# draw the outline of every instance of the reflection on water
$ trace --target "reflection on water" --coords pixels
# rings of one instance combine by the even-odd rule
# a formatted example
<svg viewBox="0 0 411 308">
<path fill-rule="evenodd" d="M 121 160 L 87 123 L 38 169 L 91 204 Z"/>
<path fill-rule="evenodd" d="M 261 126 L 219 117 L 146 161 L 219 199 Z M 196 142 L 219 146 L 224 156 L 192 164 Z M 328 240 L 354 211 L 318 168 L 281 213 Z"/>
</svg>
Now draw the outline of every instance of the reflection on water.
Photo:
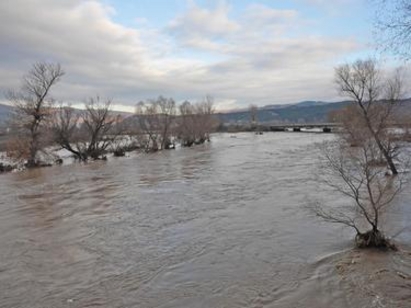
<svg viewBox="0 0 411 308">
<path fill-rule="evenodd" d="M 77 164 L 34 170 L 0 177 L 0 307 L 323 307 L 409 307 L 411 256 L 405 252 L 386 255 L 350 251 L 352 232 L 334 225 L 321 224 L 306 213 L 302 206 L 313 196 L 335 199 L 313 180 L 318 152 L 314 143 L 333 137 L 328 135 L 275 133 L 262 135 L 239 134 L 237 139 L 225 135 L 215 136 L 212 143 L 189 149 L 181 149 L 81 165 Z M 394 232 L 410 221 L 411 211 L 406 205 L 411 199 L 411 194 L 406 192 L 389 217 Z M 405 247 L 411 238 L 411 230 L 405 229 L 397 238 Z"/>
</svg>

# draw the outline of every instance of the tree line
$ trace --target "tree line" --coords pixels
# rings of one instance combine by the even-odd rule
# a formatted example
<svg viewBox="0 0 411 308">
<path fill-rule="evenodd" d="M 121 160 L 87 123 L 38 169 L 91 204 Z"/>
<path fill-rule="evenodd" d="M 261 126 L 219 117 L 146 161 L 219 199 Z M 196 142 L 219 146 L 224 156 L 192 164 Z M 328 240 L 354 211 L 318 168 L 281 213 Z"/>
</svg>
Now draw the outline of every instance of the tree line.
<svg viewBox="0 0 411 308">
<path fill-rule="evenodd" d="M 50 91 L 61 79 L 65 73 L 59 64 L 51 63 L 36 63 L 23 78 L 22 87 L 17 91 L 8 91 L 7 97 L 14 107 L 10 120 L 10 137 L 7 144 L 7 153 L 12 158 L 25 161 L 26 167 L 34 167 L 44 164 L 42 157 L 49 155 L 48 149 L 54 145 L 69 152 L 77 159 L 81 161 L 103 159 L 110 152 L 117 156 L 124 156 L 126 151 L 138 149 L 150 152 L 175 148 L 177 142 L 186 147 L 210 141 L 210 135 L 216 127 L 212 97 L 208 96 L 201 101 L 194 103 L 186 101 L 179 105 L 171 98 L 167 98 L 160 96 L 156 99 L 151 99 L 137 103 L 134 115 L 127 117 L 118 116 L 112 110 L 113 103 L 111 99 L 103 99 L 97 96 L 85 100 L 83 109 L 75 109 L 70 104 L 58 103 L 51 97 Z"/>
</svg>

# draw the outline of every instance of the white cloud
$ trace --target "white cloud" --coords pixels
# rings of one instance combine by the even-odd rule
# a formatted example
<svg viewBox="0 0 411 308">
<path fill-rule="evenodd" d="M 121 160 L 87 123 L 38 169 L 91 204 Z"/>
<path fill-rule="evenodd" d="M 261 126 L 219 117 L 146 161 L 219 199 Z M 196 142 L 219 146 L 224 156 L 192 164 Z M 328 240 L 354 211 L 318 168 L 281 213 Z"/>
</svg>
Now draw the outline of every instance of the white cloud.
<svg viewBox="0 0 411 308">
<path fill-rule="evenodd" d="M 37 0 L 28 2 L 19 0 L 8 3 L 0 2 L 0 21 L 9 27 L 1 27 L 0 34 L 2 45 L 7 45 L 18 54 L 5 54 L 11 57 L 16 66 L 15 68 L 22 72 L 33 62 L 38 60 L 57 61 L 61 62 L 67 73 L 65 80 L 67 88 L 68 83 L 76 89 L 86 83 L 91 87 L 98 88 L 98 84 L 115 82 L 118 76 L 128 76 L 131 67 L 138 69 L 144 74 L 147 69 L 144 65 L 144 45 L 141 43 L 138 30 L 126 28 L 111 21 L 110 16 L 114 10 L 94 1 L 63 1 Z M 3 49 L 2 56 L 9 51 Z M 8 76 L 1 75 L 2 79 Z"/>
<path fill-rule="evenodd" d="M 176 37 L 183 46 L 218 53 L 225 57 L 221 61 L 206 66 L 203 71 L 191 78 L 192 84 L 211 89 L 223 100 L 243 104 L 253 102 L 261 104 L 277 102 L 291 102 L 306 99 L 324 99 L 335 98 L 335 91 L 332 83 L 333 75 L 333 62 L 342 55 L 351 53 L 361 47 L 353 38 L 334 39 L 304 34 L 289 36 L 290 31 L 308 23 L 301 19 L 298 12 L 293 10 L 276 10 L 260 5 L 251 5 L 238 20 L 239 31 L 228 31 L 224 33 L 223 39 L 215 39 L 212 35 L 197 37 L 190 33 Z M 189 9 L 186 14 L 193 14 Z M 186 16 L 185 19 L 192 19 Z"/>
<path fill-rule="evenodd" d="M 298 11 L 294 10 L 279 10 L 273 9 L 264 5 L 258 4 L 253 4 L 248 7 L 246 14 L 247 18 L 254 23 L 258 23 L 281 24 L 285 22 L 287 23 L 295 20 L 299 16 Z"/>
<path fill-rule="evenodd" d="M 178 35 L 190 37 L 206 36 L 211 37 L 224 37 L 236 31 L 240 30 L 240 26 L 236 21 L 232 20 L 227 16 L 230 9 L 228 5 L 222 2 L 214 9 L 208 9 L 199 7 L 195 3 L 191 3 L 187 12 L 171 21 L 169 27 L 170 31 Z"/>
<path fill-rule="evenodd" d="M 324 11 L 328 14 L 335 17 L 338 16 L 344 16 L 342 15 L 348 16 L 359 9 L 367 1 L 361 0 L 293 0 L 296 2 L 305 4 L 317 9 Z"/>
<path fill-rule="evenodd" d="M 97 1 L 65 0 L 2 0 L 0 4 L 0 90 L 18 86 L 19 79 L 35 61 L 59 61 L 67 74 L 54 90 L 55 98 L 76 101 L 96 94 L 113 98 L 116 104 L 132 105 L 139 100 L 161 95 L 172 96 L 177 100 L 202 97 L 206 94 L 213 95 L 219 108 L 223 109 L 252 103 L 263 104 L 290 102 L 306 99 L 329 99 L 336 96 L 332 84 L 333 62 L 362 47 L 352 38 L 335 39 L 307 34 L 307 30 L 301 31 L 307 24 L 299 12 L 294 10 L 278 10 L 257 4 L 251 5 L 239 16 L 234 19 L 230 14 L 230 7 L 223 2 L 213 8 L 204 8 L 192 3 L 184 13 L 172 19 L 166 29 L 149 28 L 144 19 L 136 19 L 141 28 L 126 27 L 113 21 L 114 9 Z"/>
</svg>

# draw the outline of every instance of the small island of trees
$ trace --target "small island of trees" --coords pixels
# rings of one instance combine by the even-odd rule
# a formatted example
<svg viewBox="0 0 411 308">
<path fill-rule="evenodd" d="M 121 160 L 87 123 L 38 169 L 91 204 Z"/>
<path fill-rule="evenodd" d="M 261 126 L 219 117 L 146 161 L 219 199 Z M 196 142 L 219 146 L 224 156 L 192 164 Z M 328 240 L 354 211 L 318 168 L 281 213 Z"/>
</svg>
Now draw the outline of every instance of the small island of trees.
<svg viewBox="0 0 411 308">
<path fill-rule="evenodd" d="M 105 159 L 110 152 L 115 156 L 124 156 L 127 151 L 139 150 L 147 152 L 154 152 L 162 150 L 174 149 L 177 143 L 184 147 L 189 147 L 210 141 L 210 135 L 216 126 L 212 96 L 207 96 L 201 101 L 194 103 L 187 101 L 178 106 L 173 99 L 160 96 L 156 99 L 152 99 L 136 104 L 134 115 L 126 117 L 116 114 L 112 109 L 113 103 L 112 99 L 103 99 L 98 96 L 85 99 L 83 109 L 75 109 L 70 104 L 58 103 L 51 97 L 51 90 L 61 79 L 65 73 L 59 64 L 51 63 L 36 63 L 28 73 L 24 76 L 21 89 L 17 91 L 8 91 L 7 98 L 12 103 L 13 111 L 9 122 L 10 130 L 7 145 L 7 155 L 12 159 L 27 168 L 31 168 L 51 165 L 50 157 L 59 164 L 63 160 L 52 153 L 63 148 L 79 161 Z M 6 171 L 14 169 L 10 165 Z"/>
</svg>

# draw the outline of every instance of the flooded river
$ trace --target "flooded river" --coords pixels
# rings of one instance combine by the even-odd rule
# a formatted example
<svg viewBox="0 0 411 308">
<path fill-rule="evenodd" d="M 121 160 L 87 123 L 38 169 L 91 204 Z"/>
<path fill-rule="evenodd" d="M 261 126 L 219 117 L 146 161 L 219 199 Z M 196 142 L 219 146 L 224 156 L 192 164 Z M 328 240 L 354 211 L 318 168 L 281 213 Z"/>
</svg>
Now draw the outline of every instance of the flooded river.
<svg viewBox="0 0 411 308">
<path fill-rule="evenodd" d="M 352 231 L 339 226 L 323 223 L 307 214 L 303 206 L 313 198 L 322 197 L 330 202 L 337 198 L 314 180 L 318 153 L 316 143 L 334 137 L 324 134 L 268 133 L 261 136 L 250 134 L 216 135 L 210 144 L 187 149 L 180 149 L 153 154 L 134 154 L 129 157 L 83 165 L 77 164 L 65 165 L 0 176 L 0 307 L 163 307 L 285 307 L 411 307 L 411 229 L 406 229 L 396 238 L 402 248 L 402 252 L 385 254 L 374 251 L 365 252 L 352 250 Z M 393 234 L 411 224 L 411 189 L 407 189 L 393 208 L 388 218 L 387 231 Z"/>
</svg>

